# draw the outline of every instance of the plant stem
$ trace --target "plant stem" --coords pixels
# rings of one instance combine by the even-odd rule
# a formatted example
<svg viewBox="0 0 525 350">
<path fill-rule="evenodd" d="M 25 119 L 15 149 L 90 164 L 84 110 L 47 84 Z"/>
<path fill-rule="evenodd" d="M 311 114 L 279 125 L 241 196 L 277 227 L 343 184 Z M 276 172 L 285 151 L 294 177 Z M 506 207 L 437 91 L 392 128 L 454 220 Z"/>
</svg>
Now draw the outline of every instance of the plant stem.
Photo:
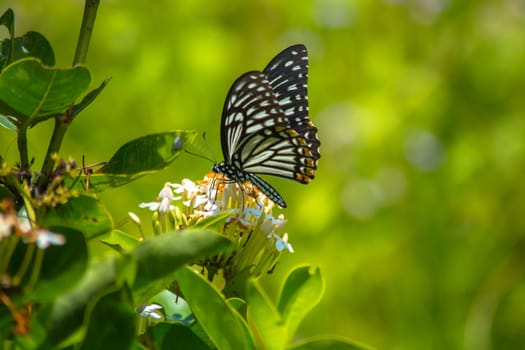
<svg viewBox="0 0 525 350">
<path fill-rule="evenodd" d="M 37 249 L 36 252 L 35 256 L 35 260 L 33 266 L 29 280 L 26 287 L 26 291 L 29 292 L 33 290 L 35 286 L 38 281 L 38 277 L 40 276 L 40 273 L 44 256 L 44 250 L 42 249 Z"/>
<path fill-rule="evenodd" d="M 29 161 L 27 145 L 27 127 L 24 125 L 18 129 L 18 134 L 17 141 L 18 149 L 20 157 L 21 165 L 21 169 L 29 170 Z"/>
<path fill-rule="evenodd" d="M 8 275 L 8 269 L 9 263 L 14 253 L 18 243 L 20 241 L 20 237 L 15 235 L 11 236 L 3 239 L 0 245 L 0 279 L 4 275 Z"/>
<path fill-rule="evenodd" d="M 38 181 L 38 186 L 42 191 L 46 187 L 50 180 L 50 176 L 53 170 L 55 163 L 53 159 L 53 154 L 58 153 L 68 127 L 69 123 L 64 120 L 67 119 L 64 115 L 55 117 L 55 123 L 52 136 L 46 154 L 44 162 L 42 166 L 41 175 Z"/>
<path fill-rule="evenodd" d="M 13 277 L 11 282 L 13 286 L 19 286 L 27 271 L 33 258 L 34 253 L 36 248 L 35 243 L 31 243 L 27 245 L 27 248 L 22 262 L 21 265 L 16 273 Z"/>
<path fill-rule="evenodd" d="M 89 45 L 93 29 L 97 11 L 100 0 L 86 0 L 85 3 L 83 18 L 78 40 L 75 54 L 73 62 L 73 66 L 80 64 L 84 64 L 86 60 Z"/>
<path fill-rule="evenodd" d="M 50 180 L 50 176 L 54 167 L 54 161 L 52 158 L 53 154 L 58 153 L 71 120 L 71 115 L 72 105 L 65 113 L 59 116 L 55 117 L 55 124 L 52 136 L 42 167 L 41 176 L 38 180 L 38 187 L 42 190 L 46 187 Z M 85 63 L 98 7 L 100 0 L 86 0 L 85 3 L 83 17 L 76 49 L 73 61 L 73 66 Z"/>
</svg>

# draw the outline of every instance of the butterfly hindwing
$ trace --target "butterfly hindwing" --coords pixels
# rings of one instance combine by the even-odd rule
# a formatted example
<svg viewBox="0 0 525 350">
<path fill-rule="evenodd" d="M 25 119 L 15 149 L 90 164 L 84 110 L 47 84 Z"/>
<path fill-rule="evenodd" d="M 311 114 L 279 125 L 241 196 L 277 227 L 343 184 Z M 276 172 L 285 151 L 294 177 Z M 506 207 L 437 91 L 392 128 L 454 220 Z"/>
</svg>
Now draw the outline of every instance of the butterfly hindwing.
<svg viewBox="0 0 525 350">
<path fill-rule="evenodd" d="M 252 173 L 272 175 L 294 180 L 304 183 L 308 182 L 313 178 L 316 167 L 316 162 L 315 158 L 309 149 L 306 141 L 302 136 L 292 129 L 288 128 L 281 130 L 267 130 L 264 134 L 258 135 L 254 135 L 250 138 L 250 142 L 246 144 L 243 154 L 245 156 L 241 161 L 243 170 Z"/>
</svg>

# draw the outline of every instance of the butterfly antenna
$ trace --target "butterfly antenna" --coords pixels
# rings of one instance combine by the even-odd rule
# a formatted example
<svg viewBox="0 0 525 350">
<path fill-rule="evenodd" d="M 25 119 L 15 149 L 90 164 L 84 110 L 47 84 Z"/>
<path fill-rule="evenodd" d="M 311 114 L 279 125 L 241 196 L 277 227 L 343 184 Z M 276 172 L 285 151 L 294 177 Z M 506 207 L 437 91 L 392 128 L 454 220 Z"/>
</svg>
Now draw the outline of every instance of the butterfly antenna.
<svg viewBox="0 0 525 350">
<path fill-rule="evenodd" d="M 206 134 L 207 133 L 203 132 L 203 140 L 207 146 L 208 149 L 210 153 L 213 157 L 214 161 L 214 164 L 217 164 L 216 157 L 216 156 L 211 146 L 207 140 L 206 138 Z"/>
<path fill-rule="evenodd" d="M 186 150 L 185 151 L 185 152 L 191 155 L 193 155 L 203 159 L 205 159 L 215 164 L 215 161 L 212 159 L 203 155 Z"/>
</svg>

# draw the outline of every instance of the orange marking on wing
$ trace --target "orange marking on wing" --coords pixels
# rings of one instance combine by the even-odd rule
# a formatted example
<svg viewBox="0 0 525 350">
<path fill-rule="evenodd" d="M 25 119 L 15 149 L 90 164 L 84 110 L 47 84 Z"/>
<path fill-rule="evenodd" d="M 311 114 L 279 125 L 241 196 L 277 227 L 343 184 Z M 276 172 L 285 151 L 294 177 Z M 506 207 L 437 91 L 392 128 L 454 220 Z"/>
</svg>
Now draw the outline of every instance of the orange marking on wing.
<svg viewBox="0 0 525 350">
<path fill-rule="evenodd" d="M 298 181 L 302 183 L 310 183 L 308 182 L 312 179 L 309 177 L 299 173 L 295 173 L 295 179 Z"/>
</svg>

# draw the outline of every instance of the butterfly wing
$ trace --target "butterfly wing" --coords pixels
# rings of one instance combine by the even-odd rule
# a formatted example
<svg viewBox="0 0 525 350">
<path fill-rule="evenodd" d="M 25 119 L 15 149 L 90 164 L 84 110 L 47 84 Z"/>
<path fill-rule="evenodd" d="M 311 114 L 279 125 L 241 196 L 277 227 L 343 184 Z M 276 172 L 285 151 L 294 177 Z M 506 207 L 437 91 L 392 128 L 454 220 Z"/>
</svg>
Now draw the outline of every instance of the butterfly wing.
<svg viewBox="0 0 525 350">
<path fill-rule="evenodd" d="M 233 180 L 243 180 L 247 173 L 272 175 L 307 183 L 313 178 L 316 167 L 316 159 L 308 144 L 307 140 L 298 132 L 290 127 L 288 119 L 283 112 L 266 77 L 263 73 L 254 71 L 246 73 L 234 82 L 227 97 L 223 111 L 221 127 L 221 141 L 225 163 L 239 170 L 239 174 Z"/>
<path fill-rule="evenodd" d="M 224 158 L 226 163 L 235 165 L 241 169 L 243 164 L 240 162 L 243 148 L 253 134 L 260 133 L 266 128 L 287 127 L 287 120 L 280 109 L 278 103 L 272 95 L 272 90 L 265 77 L 261 72 L 253 71 L 244 74 L 235 81 L 229 91 L 223 109 L 221 124 L 221 144 Z"/>
<path fill-rule="evenodd" d="M 277 55 L 266 67 L 263 72 L 267 77 L 274 94 L 291 127 L 304 137 L 308 144 L 317 161 L 320 157 L 319 149 L 320 143 L 317 133 L 317 129 L 309 119 L 307 114 L 309 113 L 307 87 L 308 77 L 308 56 L 306 46 L 299 44 L 287 48 Z"/>
</svg>

